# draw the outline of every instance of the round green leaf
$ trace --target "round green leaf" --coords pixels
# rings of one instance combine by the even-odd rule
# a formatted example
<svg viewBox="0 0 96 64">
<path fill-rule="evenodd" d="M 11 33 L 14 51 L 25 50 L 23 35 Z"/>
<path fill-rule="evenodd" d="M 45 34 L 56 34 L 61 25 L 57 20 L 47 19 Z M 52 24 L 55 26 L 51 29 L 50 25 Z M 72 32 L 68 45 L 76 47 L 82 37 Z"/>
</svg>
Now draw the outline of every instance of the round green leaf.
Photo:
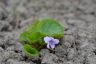
<svg viewBox="0 0 96 64">
<path fill-rule="evenodd" d="M 27 42 L 27 44 L 30 43 L 28 44 L 36 43 L 37 41 L 37 43 L 42 41 L 43 35 L 42 35 L 38 32 L 34 32 L 30 33 L 26 31 L 22 33 L 21 33 L 20 37 L 20 41 Z"/>
<path fill-rule="evenodd" d="M 38 53 L 37 49 L 36 49 L 31 46 L 27 44 L 25 44 L 24 46 L 23 44 L 23 49 L 25 53 L 25 55 L 29 57 L 38 56 L 39 53 Z"/>
<path fill-rule="evenodd" d="M 33 25 L 31 25 L 33 26 L 29 28 L 29 32 L 30 31 L 38 32 L 46 36 L 50 36 L 58 38 L 61 38 L 64 34 L 64 29 L 56 20 L 50 19 L 41 19 L 43 20 L 39 20 L 35 21 Z"/>
</svg>

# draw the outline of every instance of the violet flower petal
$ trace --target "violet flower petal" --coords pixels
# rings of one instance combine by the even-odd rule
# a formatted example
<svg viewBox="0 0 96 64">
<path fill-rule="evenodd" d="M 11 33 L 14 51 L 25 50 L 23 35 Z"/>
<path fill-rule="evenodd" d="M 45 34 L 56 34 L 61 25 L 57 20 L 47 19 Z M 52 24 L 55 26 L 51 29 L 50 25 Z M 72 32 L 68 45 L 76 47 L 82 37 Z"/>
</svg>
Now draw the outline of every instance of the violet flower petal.
<svg viewBox="0 0 96 64">
<path fill-rule="evenodd" d="M 44 37 L 45 44 L 46 43 L 50 43 L 48 42 L 52 39 L 49 37 Z"/>
<path fill-rule="evenodd" d="M 50 48 L 50 46 L 51 45 L 47 44 L 47 48 Z"/>
<path fill-rule="evenodd" d="M 50 45 L 50 46 L 52 49 L 55 48 L 55 45 Z"/>
<path fill-rule="evenodd" d="M 54 43 L 57 44 L 59 43 L 59 40 L 58 39 L 54 39 Z"/>
</svg>

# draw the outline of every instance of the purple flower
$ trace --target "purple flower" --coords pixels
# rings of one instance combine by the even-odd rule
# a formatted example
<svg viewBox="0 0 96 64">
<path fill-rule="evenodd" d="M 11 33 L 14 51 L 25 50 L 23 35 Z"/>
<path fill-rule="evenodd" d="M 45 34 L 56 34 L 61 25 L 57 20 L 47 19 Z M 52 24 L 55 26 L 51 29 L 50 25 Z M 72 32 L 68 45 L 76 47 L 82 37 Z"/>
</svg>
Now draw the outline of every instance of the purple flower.
<svg viewBox="0 0 96 64">
<path fill-rule="evenodd" d="M 59 40 L 57 39 L 52 38 L 54 37 L 50 37 L 46 36 L 48 37 L 44 37 L 44 40 L 47 45 L 47 48 L 53 48 L 51 49 L 55 48 L 55 45 L 59 43 Z"/>
</svg>

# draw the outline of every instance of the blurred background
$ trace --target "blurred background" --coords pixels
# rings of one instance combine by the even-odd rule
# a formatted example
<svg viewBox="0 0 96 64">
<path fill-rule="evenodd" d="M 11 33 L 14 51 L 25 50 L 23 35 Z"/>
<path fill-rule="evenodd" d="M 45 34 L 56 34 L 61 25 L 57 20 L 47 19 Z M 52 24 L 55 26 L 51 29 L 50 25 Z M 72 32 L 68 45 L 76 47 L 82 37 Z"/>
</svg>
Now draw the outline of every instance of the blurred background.
<svg viewBox="0 0 96 64">
<path fill-rule="evenodd" d="M 0 64 L 96 64 L 96 0 L 0 0 Z M 64 38 L 62 40 L 64 43 L 58 46 L 53 50 L 55 52 L 51 52 L 47 49 L 42 49 L 40 52 L 40 56 L 32 59 L 28 59 L 24 54 L 22 50 L 22 45 L 19 41 L 19 39 L 18 39 L 21 32 L 35 20 L 38 19 L 42 19 L 44 18 L 52 18 L 57 20 L 64 26 L 65 32 Z"/>
</svg>

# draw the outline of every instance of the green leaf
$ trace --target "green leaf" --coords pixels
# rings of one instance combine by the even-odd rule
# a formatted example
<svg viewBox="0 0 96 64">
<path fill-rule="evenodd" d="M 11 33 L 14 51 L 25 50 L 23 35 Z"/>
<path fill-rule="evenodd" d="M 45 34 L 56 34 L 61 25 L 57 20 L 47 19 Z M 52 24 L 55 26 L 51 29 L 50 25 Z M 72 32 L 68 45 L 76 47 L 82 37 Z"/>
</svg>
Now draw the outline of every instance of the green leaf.
<svg viewBox="0 0 96 64">
<path fill-rule="evenodd" d="M 35 42 L 40 43 L 42 42 L 43 35 L 41 35 L 41 34 L 36 32 L 30 33 L 26 31 L 21 34 L 19 39 L 21 40 L 19 41 L 27 42 L 27 44 L 30 43 L 28 44 L 37 43 Z"/>
<path fill-rule="evenodd" d="M 32 26 L 27 30 L 30 32 L 34 32 L 32 31 L 37 32 L 45 36 L 50 36 L 58 38 L 61 38 L 64 34 L 64 29 L 56 20 L 50 19 L 41 19 L 43 20 L 38 20 L 34 22 Z"/>
<path fill-rule="evenodd" d="M 25 44 L 24 46 L 23 44 L 23 49 L 25 53 L 26 56 L 31 57 L 38 56 L 39 53 L 38 50 L 27 44 Z"/>
<path fill-rule="evenodd" d="M 21 33 L 19 38 L 20 40 L 21 41 L 26 42 L 30 41 L 29 37 L 29 33 L 25 31 L 26 32 L 23 32 Z"/>
</svg>

